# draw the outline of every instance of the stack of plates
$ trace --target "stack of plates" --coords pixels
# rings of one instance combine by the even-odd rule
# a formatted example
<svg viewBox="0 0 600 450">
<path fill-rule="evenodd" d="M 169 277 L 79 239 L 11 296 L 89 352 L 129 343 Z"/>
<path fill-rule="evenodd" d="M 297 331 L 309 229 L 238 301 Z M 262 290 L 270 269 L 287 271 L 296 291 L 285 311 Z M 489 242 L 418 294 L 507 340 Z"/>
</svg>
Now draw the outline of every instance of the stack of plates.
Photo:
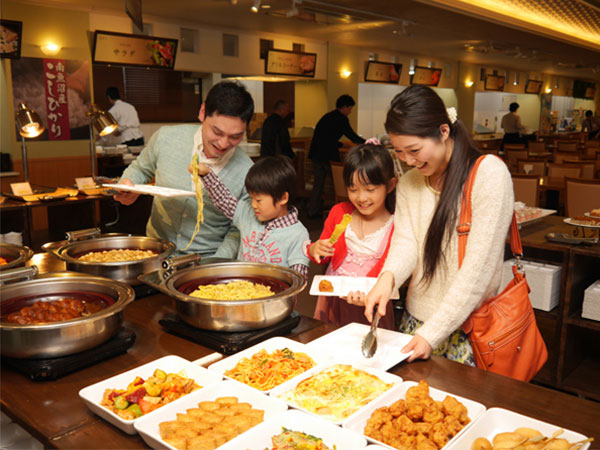
<svg viewBox="0 0 600 450">
<path fill-rule="evenodd" d="M 600 279 L 587 288 L 584 292 L 584 297 L 582 311 L 582 317 L 593 320 L 600 321 Z"/>
</svg>

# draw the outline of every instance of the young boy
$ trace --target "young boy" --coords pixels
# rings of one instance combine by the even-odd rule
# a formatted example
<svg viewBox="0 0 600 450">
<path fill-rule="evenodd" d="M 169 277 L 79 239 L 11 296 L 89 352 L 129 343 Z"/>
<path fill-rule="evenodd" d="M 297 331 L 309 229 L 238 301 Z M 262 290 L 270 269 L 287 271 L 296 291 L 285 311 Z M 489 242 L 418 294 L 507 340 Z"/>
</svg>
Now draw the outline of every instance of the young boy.
<svg viewBox="0 0 600 450">
<path fill-rule="evenodd" d="M 209 166 L 202 163 L 198 163 L 198 173 L 202 179 L 202 183 L 213 203 L 240 231 L 240 247 L 238 255 L 239 260 L 258 262 L 287 266 L 307 277 L 309 260 L 304 254 L 302 249 L 309 241 L 309 233 L 298 219 L 298 209 L 290 204 L 294 199 L 296 191 L 296 173 L 289 158 L 280 155 L 266 157 L 259 160 L 248 171 L 245 181 L 245 185 L 250 197 L 250 200 L 240 200 L 231 195 L 227 188 Z M 193 170 L 190 164 L 189 172 Z"/>
</svg>

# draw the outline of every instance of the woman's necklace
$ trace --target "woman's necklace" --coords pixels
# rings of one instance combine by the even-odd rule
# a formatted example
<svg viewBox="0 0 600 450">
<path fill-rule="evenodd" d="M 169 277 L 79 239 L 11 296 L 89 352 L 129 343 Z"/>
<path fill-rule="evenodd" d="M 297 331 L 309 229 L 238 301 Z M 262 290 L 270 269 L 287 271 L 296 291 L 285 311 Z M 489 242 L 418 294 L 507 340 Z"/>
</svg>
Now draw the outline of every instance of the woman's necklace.
<svg viewBox="0 0 600 450">
<path fill-rule="evenodd" d="M 437 196 L 441 195 L 441 191 L 436 190 L 430 183 L 430 177 L 425 177 L 425 183 L 427 187 L 433 194 Z"/>
</svg>

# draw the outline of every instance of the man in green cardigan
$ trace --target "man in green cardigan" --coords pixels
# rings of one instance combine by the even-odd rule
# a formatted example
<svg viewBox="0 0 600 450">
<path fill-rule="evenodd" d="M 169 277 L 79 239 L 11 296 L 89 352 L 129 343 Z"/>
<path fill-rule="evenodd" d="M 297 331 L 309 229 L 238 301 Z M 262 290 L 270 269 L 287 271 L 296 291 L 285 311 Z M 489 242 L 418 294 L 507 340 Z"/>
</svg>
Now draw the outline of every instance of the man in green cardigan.
<svg viewBox="0 0 600 450">
<path fill-rule="evenodd" d="M 195 148 L 200 150 L 201 162 L 209 164 L 232 194 L 240 200 L 249 197 L 244 184 L 247 172 L 253 163 L 243 150 L 237 147 L 243 137 L 254 110 L 254 104 L 251 96 L 242 84 L 231 81 L 222 81 L 210 90 L 199 112 L 200 125 L 184 125 L 164 126 L 152 135 L 147 146 L 138 157 L 123 173 L 120 184 L 146 184 L 154 178 L 157 186 L 196 191 L 187 169 Z M 146 229 L 147 236 L 173 241 L 179 251 L 183 251 L 190 241 L 195 228 L 198 209 L 195 197 L 157 197 L 153 199 L 152 211 Z M 204 222 L 200 226 L 200 230 L 189 247 L 185 249 L 185 253 L 198 253 L 205 257 L 211 256 L 233 258 L 237 255 L 239 243 L 239 232 L 211 201 L 205 190 L 203 194 L 204 208 Z M 121 191 L 114 199 L 125 205 L 130 205 L 137 199 L 138 194 Z"/>
</svg>

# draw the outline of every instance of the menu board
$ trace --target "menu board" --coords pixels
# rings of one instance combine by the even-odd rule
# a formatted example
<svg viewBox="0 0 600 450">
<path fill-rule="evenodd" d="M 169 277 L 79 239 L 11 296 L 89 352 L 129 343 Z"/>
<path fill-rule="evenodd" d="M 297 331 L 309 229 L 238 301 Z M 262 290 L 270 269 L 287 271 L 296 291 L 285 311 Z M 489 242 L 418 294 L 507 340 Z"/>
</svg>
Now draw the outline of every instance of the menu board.
<svg viewBox="0 0 600 450">
<path fill-rule="evenodd" d="M 411 76 L 411 84 L 417 84 L 431 86 L 437 86 L 441 78 L 442 68 L 433 68 L 416 66 L 414 75 Z"/>
<path fill-rule="evenodd" d="M 269 49 L 265 61 L 265 74 L 284 75 L 306 77 L 314 78 L 316 69 L 316 53 L 308 53 Z"/>
<path fill-rule="evenodd" d="M 540 80 L 528 80 L 526 84 L 525 91 L 525 93 L 534 94 L 539 94 L 542 85 L 542 81 Z"/>
<path fill-rule="evenodd" d="M 174 69 L 178 40 L 176 39 L 118 33 L 97 30 L 95 33 L 94 39 L 93 58 L 93 63 L 107 63 L 127 65 L 146 66 L 170 69 Z"/>
<path fill-rule="evenodd" d="M 384 62 L 368 61 L 365 72 L 365 82 L 376 82 L 397 84 L 399 81 L 402 68 L 402 64 Z"/>
<path fill-rule="evenodd" d="M 484 86 L 485 90 L 498 91 L 503 91 L 504 89 L 505 77 L 503 76 L 491 75 L 487 75 L 485 80 L 485 84 Z"/>
</svg>

